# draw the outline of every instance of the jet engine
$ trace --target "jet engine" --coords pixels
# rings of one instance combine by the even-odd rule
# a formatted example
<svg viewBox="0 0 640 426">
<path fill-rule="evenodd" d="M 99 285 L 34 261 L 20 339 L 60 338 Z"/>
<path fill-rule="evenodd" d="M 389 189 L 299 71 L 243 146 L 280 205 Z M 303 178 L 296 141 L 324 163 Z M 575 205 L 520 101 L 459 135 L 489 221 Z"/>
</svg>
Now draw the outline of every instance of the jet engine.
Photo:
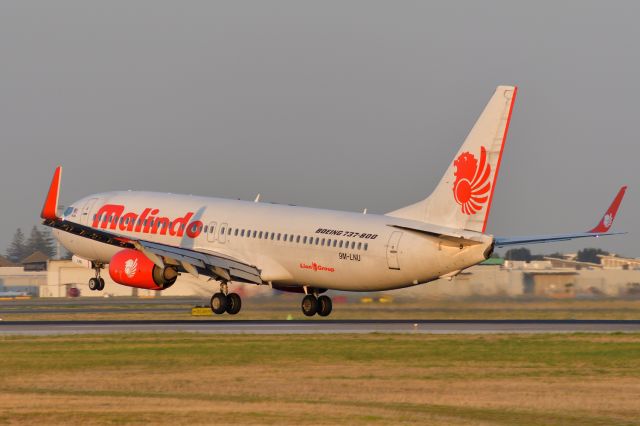
<svg viewBox="0 0 640 426">
<path fill-rule="evenodd" d="M 162 290 L 167 288 L 174 284 L 178 275 L 176 268 L 171 266 L 159 267 L 155 264 L 147 257 L 139 251 L 131 249 L 125 249 L 116 253 L 112 258 L 109 264 L 109 273 L 111 278 L 116 282 L 123 285 L 133 287 L 152 290 Z"/>
</svg>

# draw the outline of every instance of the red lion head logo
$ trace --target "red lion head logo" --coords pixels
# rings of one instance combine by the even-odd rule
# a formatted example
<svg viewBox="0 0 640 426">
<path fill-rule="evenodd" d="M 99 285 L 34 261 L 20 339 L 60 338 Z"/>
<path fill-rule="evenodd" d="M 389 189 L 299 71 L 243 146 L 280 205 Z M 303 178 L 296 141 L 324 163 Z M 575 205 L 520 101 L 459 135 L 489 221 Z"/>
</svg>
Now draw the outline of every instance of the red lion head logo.
<svg viewBox="0 0 640 426">
<path fill-rule="evenodd" d="M 469 215 L 477 213 L 488 200 L 488 194 L 492 183 L 488 180 L 491 173 L 491 166 L 487 162 L 486 148 L 481 147 L 479 164 L 473 153 L 464 152 L 453 162 L 456 169 L 453 190 L 455 200 L 461 207 L 462 213 Z"/>
</svg>

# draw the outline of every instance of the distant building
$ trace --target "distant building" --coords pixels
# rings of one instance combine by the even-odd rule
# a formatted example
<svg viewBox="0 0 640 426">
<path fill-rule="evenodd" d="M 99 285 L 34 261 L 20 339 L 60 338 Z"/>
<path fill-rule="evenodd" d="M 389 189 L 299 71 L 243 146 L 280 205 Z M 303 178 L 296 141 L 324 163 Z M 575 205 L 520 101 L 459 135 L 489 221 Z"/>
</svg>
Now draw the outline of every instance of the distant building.
<svg viewBox="0 0 640 426">
<path fill-rule="evenodd" d="M 39 251 L 34 252 L 34 253 L 22 260 L 22 264 L 25 271 L 47 271 L 47 265 L 49 260 L 48 256 L 43 253 Z"/>
<path fill-rule="evenodd" d="M 626 258 L 608 255 L 599 255 L 602 264 L 604 268 L 610 268 L 633 269 L 640 269 L 640 259 L 632 258 Z"/>
<path fill-rule="evenodd" d="M 18 266 L 6 258 L 2 256 L 0 256 L 0 267 L 13 267 Z"/>
<path fill-rule="evenodd" d="M 481 264 L 465 270 L 451 280 L 442 279 L 429 283 L 391 292 L 391 296 L 404 297 L 415 299 L 425 298 L 446 299 L 482 297 L 495 298 L 509 298 L 532 297 L 537 298 L 640 297 L 640 259 L 628 259 L 610 256 L 602 256 L 602 265 L 555 258 L 529 262 L 498 259 L 489 259 Z M 76 295 L 97 297 L 106 295 L 115 296 L 153 297 L 166 296 L 192 296 L 208 298 L 218 289 L 217 283 L 182 273 L 173 287 L 161 292 L 139 289 L 118 285 L 111 280 L 107 269 L 103 270 L 102 276 L 107 283 L 104 292 L 91 292 L 86 284 L 95 271 L 71 260 L 47 260 L 43 253 L 35 253 L 25 259 L 23 265 L 0 266 L 0 288 L 4 291 L 24 291 L 33 296 L 48 297 L 66 297 Z M 269 295 L 272 291 L 269 286 L 258 286 L 232 283 L 233 291 L 242 292 L 247 296 L 252 294 Z M 0 257 L 0 265 L 12 264 L 5 259 Z"/>
<path fill-rule="evenodd" d="M 571 268 L 579 270 L 584 269 L 602 269 L 604 265 L 595 263 L 587 262 L 582 262 L 571 259 L 563 258 L 559 258 L 545 257 L 544 259 L 550 262 L 553 268 Z"/>
</svg>

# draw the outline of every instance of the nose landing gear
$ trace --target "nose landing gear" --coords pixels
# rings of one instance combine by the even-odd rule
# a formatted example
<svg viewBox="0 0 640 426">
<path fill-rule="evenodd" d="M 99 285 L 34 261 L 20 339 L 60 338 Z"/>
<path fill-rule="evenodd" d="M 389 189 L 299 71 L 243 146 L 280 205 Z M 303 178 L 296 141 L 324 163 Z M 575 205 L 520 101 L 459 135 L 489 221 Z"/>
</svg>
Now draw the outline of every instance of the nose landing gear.
<svg viewBox="0 0 640 426">
<path fill-rule="evenodd" d="M 95 263 L 94 266 L 95 274 L 95 278 L 89 279 L 88 286 L 91 291 L 101 291 L 105 288 L 105 283 L 104 279 L 100 277 L 100 272 L 104 265 Z"/>
</svg>

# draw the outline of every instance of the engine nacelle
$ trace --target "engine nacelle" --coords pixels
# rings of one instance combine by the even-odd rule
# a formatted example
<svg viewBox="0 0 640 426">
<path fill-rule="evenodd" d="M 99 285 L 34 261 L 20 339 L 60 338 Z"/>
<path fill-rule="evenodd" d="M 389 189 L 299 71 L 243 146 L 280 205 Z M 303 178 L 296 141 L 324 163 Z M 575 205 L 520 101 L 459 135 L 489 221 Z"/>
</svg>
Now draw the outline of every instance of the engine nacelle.
<svg viewBox="0 0 640 426">
<path fill-rule="evenodd" d="M 109 264 L 109 273 L 111 278 L 116 282 L 123 285 L 133 287 L 152 290 L 162 290 L 167 288 L 174 284 L 177 278 L 178 274 L 177 270 L 173 267 L 169 266 L 161 268 L 156 265 L 139 251 L 131 249 L 125 249 L 116 253 L 112 258 Z"/>
</svg>

